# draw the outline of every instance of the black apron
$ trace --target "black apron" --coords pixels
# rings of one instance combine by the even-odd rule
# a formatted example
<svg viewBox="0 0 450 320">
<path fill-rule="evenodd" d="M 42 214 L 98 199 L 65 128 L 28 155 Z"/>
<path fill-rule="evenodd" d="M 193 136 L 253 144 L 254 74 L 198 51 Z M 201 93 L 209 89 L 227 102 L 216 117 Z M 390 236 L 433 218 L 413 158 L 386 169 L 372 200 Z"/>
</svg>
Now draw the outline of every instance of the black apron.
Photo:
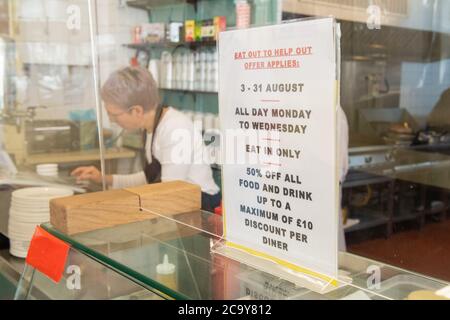
<svg viewBox="0 0 450 320">
<path fill-rule="evenodd" d="M 153 143 L 155 139 L 155 135 L 157 127 L 160 121 L 163 111 L 165 107 L 159 105 L 156 111 L 153 129 L 151 145 L 150 147 L 152 158 L 150 164 L 146 159 L 146 152 L 145 148 L 147 140 L 147 132 L 148 131 L 144 130 L 143 135 L 143 140 L 144 146 L 142 154 L 141 152 L 141 157 L 142 163 L 144 167 L 144 172 L 146 177 L 147 183 L 151 184 L 153 183 L 157 183 L 161 182 L 161 165 L 159 161 L 155 158 L 153 150 Z"/>
</svg>

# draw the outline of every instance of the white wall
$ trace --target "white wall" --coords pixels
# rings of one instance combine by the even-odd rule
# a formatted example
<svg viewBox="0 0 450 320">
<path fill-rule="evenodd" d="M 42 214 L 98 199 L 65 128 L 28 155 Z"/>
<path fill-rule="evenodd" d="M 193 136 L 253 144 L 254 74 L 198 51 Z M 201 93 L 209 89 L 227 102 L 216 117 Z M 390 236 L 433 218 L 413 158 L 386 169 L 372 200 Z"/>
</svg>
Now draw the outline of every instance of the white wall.
<svg viewBox="0 0 450 320">
<path fill-rule="evenodd" d="M 427 31 L 432 31 L 450 33 L 450 1 L 446 0 L 407 0 L 408 4 L 408 12 L 407 16 L 386 13 L 386 6 L 382 2 L 386 2 L 392 5 L 395 0 L 380 0 L 372 2 L 379 5 L 382 13 L 381 18 L 381 25 L 390 26 L 394 26 Z M 332 15 L 340 19 L 366 23 L 370 15 L 365 11 L 371 2 L 370 0 L 366 0 L 367 7 L 363 5 L 359 7 L 352 5 L 350 0 L 282 0 L 283 4 L 283 10 L 285 11 L 308 15 L 325 16 Z"/>
<path fill-rule="evenodd" d="M 27 98 L 24 102 L 24 106 L 37 105 L 45 105 L 50 108 L 39 111 L 38 118 L 66 118 L 71 110 L 94 108 L 95 104 L 93 76 L 91 43 L 88 4 L 88 0 L 22 0 L 17 2 L 17 17 L 19 28 L 19 32 L 16 39 L 19 59 L 29 66 L 30 74 L 27 93 Z M 103 82 L 112 71 L 120 67 L 128 65 L 131 58 L 135 52 L 121 45 L 132 42 L 132 27 L 148 21 L 147 13 L 142 10 L 126 7 L 121 0 L 92 0 L 97 6 L 97 17 L 98 35 L 97 39 L 100 71 L 100 81 Z"/>
</svg>

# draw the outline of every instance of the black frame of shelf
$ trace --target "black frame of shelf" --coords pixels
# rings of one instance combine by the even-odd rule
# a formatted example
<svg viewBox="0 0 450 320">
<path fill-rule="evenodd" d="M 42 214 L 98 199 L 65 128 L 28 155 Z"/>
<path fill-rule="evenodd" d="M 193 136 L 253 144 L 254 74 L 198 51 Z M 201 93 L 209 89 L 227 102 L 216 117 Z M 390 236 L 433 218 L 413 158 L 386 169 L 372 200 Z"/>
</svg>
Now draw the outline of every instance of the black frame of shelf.
<svg viewBox="0 0 450 320">
<path fill-rule="evenodd" d="M 174 50 L 183 47 L 188 49 L 195 50 L 201 47 L 212 47 L 217 46 L 217 41 L 213 40 L 209 41 L 205 41 L 185 42 L 170 42 L 168 41 L 152 43 L 147 42 L 143 43 L 133 44 L 124 44 L 124 46 L 130 49 L 150 51 L 154 48 L 159 48 L 161 49 L 166 48 L 170 48 Z"/>
<path fill-rule="evenodd" d="M 392 219 L 393 223 L 400 223 L 408 221 L 417 220 L 418 220 L 421 215 L 421 213 L 416 211 L 415 212 L 409 213 L 403 213 L 398 215 L 394 214 Z"/>
<path fill-rule="evenodd" d="M 167 88 L 163 88 L 159 87 L 159 90 L 173 92 L 177 92 L 189 94 L 209 94 L 216 95 L 219 93 L 216 91 L 209 91 L 193 90 L 181 89 Z"/>
<path fill-rule="evenodd" d="M 144 10 L 149 11 L 154 7 L 161 6 L 165 6 L 177 4 L 189 4 L 193 5 L 195 10 L 197 9 L 197 0 L 127 0 L 126 4 L 131 7 Z"/>
<path fill-rule="evenodd" d="M 379 226 L 388 225 L 390 221 L 389 216 L 380 213 L 372 212 L 368 210 L 363 210 L 364 212 L 353 213 L 351 218 L 360 218 L 360 222 L 357 224 L 344 230 L 346 234 L 347 233 L 364 230 L 377 227 Z M 363 217 L 367 218 L 369 219 L 363 219 Z"/>
</svg>

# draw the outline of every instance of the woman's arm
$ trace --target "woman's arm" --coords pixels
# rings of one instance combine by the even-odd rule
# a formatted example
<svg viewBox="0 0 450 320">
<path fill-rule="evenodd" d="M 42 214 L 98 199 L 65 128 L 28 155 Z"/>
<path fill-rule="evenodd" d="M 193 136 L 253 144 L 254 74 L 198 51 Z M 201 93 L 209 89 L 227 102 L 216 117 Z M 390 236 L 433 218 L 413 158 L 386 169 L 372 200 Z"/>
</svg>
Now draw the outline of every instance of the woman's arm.
<svg viewBox="0 0 450 320">
<path fill-rule="evenodd" d="M 131 187 L 143 185 L 148 183 L 147 182 L 146 177 L 144 171 L 140 171 L 140 172 L 134 174 L 118 175 L 112 175 L 112 189 L 118 189 Z"/>
<path fill-rule="evenodd" d="M 89 167 L 79 167 L 77 168 L 71 172 L 71 176 L 72 176 L 76 177 L 77 181 L 82 181 L 89 180 L 99 184 L 103 183 L 102 182 L 102 177 L 101 173 L 96 167 L 92 166 L 87 166 Z M 107 186 L 111 186 L 113 182 L 113 178 L 111 175 L 107 175 L 106 174 L 105 179 Z"/>
</svg>

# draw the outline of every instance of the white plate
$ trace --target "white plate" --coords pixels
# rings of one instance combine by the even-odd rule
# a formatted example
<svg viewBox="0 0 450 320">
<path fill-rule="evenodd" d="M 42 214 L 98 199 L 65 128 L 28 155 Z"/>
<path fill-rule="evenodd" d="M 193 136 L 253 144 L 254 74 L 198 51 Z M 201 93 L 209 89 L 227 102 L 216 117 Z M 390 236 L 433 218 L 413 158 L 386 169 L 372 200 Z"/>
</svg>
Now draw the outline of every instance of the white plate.
<svg viewBox="0 0 450 320">
<path fill-rule="evenodd" d="M 55 163 L 49 163 L 47 164 L 39 164 L 35 167 L 38 168 L 45 168 L 52 167 L 56 167 L 59 165 Z"/>
<path fill-rule="evenodd" d="M 50 215 L 50 211 L 48 210 L 36 211 L 26 210 L 27 211 L 22 210 L 12 209 L 14 208 L 10 209 L 9 216 L 12 217 L 20 216 L 23 217 L 27 217 L 44 216 L 48 216 Z"/>
<path fill-rule="evenodd" d="M 58 176 L 58 172 L 38 172 L 38 175 L 43 176 Z"/>
<path fill-rule="evenodd" d="M 58 170 L 52 169 L 41 169 L 43 170 L 39 170 L 36 172 L 40 174 L 43 173 L 58 173 Z"/>
<path fill-rule="evenodd" d="M 8 228 L 8 234 L 11 238 L 20 237 L 20 238 L 25 240 L 25 239 L 29 241 L 32 237 L 34 233 L 35 229 L 38 224 L 33 225 L 35 226 L 32 225 L 31 224 L 29 228 L 20 227 L 12 225 L 11 224 Z"/>
<path fill-rule="evenodd" d="M 56 164 L 41 164 L 36 166 L 36 170 L 45 170 L 49 169 L 56 170 L 58 169 L 58 165 Z"/>
<path fill-rule="evenodd" d="M 17 206 L 11 206 L 10 210 L 14 211 L 14 213 L 19 213 L 26 214 L 31 213 L 29 214 L 36 213 L 41 213 L 50 212 L 50 208 L 48 206 L 46 207 L 39 207 L 33 208 L 29 207 Z"/>
<path fill-rule="evenodd" d="M 35 171 L 40 172 L 54 172 L 58 171 L 58 168 L 49 167 L 47 168 L 37 168 L 37 170 Z"/>
<path fill-rule="evenodd" d="M 12 206 L 9 211 L 11 216 L 12 215 L 18 214 L 21 215 L 38 215 L 49 214 L 50 212 L 49 208 L 41 207 L 43 208 L 25 208 Z"/>
<path fill-rule="evenodd" d="M 22 222 L 14 219 L 10 219 L 8 226 L 8 232 L 12 232 L 23 235 L 27 235 L 31 234 L 35 231 L 36 227 L 40 223 L 28 222 Z"/>
<path fill-rule="evenodd" d="M 23 241 L 11 241 L 10 252 L 10 254 L 16 257 L 22 258 L 26 258 L 29 247 L 29 241 L 28 243 Z"/>
<path fill-rule="evenodd" d="M 44 216 L 48 216 L 50 215 L 50 211 L 48 210 L 37 211 L 25 210 L 21 210 L 13 209 L 14 208 L 10 209 L 9 216 L 12 217 L 18 216 L 25 217 Z"/>
<path fill-rule="evenodd" d="M 47 218 L 43 217 L 28 219 L 30 218 L 23 218 L 23 219 L 19 217 L 15 220 L 22 223 L 28 223 L 38 225 L 42 225 L 40 224 L 46 223 L 50 221 L 50 219 L 48 216 Z"/>
<path fill-rule="evenodd" d="M 44 204 L 48 204 L 51 199 L 45 198 L 38 199 L 26 198 L 22 198 L 15 196 L 14 195 L 11 199 L 12 204 L 13 203 L 27 205 L 33 205 L 37 204 L 40 205 Z"/>
<path fill-rule="evenodd" d="M 64 197 L 73 195 L 73 191 L 69 189 L 64 188 L 46 187 L 38 187 L 34 188 L 26 188 L 15 191 L 11 194 L 14 199 L 22 199 L 26 201 L 34 200 L 35 201 L 42 201 L 60 197 Z"/>
<path fill-rule="evenodd" d="M 11 226 L 13 226 L 21 228 L 27 228 L 27 227 L 32 225 L 36 223 L 28 222 L 23 222 L 16 219 L 15 216 L 10 216 L 8 223 Z"/>
<path fill-rule="evenodd" d="M 50 214 L 49 210 L 37 211 L 22 211 L 14 209 L 10 209 L 9 216 L 13 218 L 17 216 L 26 217 L 45 216 L 50 216 Z"/>
<path fill-rule="evenodd" d="M 29 232 L 17 231 L 17 230 L 12 228 L 8 228 L 8 236 L 9 238 L 14 240 L 31 241 L 32 238 L 34 234 L 34 232 Z"/>
<path fill-rule="evenodd" d="M 30 211 L 50 211 L 50 207 L 48 203 L 46 204 L 33 204 L 35 205 L 27 204 L 20 204 L 12 203 L 10 207 L 10 209 L 13 209 L 17 211 L 25 211 L 23 212 Z"/>
<path fill-rule="evenodd" d="M 50 210 L 49 206 L 32 207 L 26 206 L 12 205 L 10 208 L 10 210 L 14 211 L 16 214 L 16 212 L 25 214 L 30 213 L 41 213 L 50 212 Z"/>
<path fill-rule="evenodd" d="M 52 174 L 48 173 L 43 174 L 45 173 L 43 173 L 38 174 L 43 177 L 45 176 L 46 177 L 58 177 L 58 174 L 56 173 L 50 173 Z"/>
<path fill-rule="evenodd" d="M 27 216 L 17 215 L 17 214 L 13 216 L 15 221 L 17 221 L 23 223 L 32 223 L 41 224 L 45 222 L 49 222 L 50 220 L 50 214 L 44 215 Z"/>
<path fill-rule="evenodd" d="M 18 258 L 22 258 L 23 259 L 27 257 L 27 252 L 19 251 L 17 251 L 12 248 L 10 248 L 10 253 L 13 257 L 14 256 Z"/>
<path fill-rule="evenodd" d="M 46 200 L 41 201 L 37 200 L 27 201 L 23 201 L 15 199 L 12 199 L 11 204 L 11 206 L 17 206 L 27 208 L 40 208 L 44 207 L 45 208 L 49 208 L 50 200 L 44 199 Z"/>
<path fill-rule="evenodd" d="M 12 231 L 12 232 L 9 233 L 8 236 L 10 240 L 27 241 L 31 241 L 33 234 L 24 234 L 16 233 Z"/>
<path fill-rule="evenodd" d="M 30 245 L 30 241 L 12 240 L 10 242 L 11 247 L 15 247 L 13 248 L 23 251 L 28 251 L 28 249 Z"/>
</svg>

